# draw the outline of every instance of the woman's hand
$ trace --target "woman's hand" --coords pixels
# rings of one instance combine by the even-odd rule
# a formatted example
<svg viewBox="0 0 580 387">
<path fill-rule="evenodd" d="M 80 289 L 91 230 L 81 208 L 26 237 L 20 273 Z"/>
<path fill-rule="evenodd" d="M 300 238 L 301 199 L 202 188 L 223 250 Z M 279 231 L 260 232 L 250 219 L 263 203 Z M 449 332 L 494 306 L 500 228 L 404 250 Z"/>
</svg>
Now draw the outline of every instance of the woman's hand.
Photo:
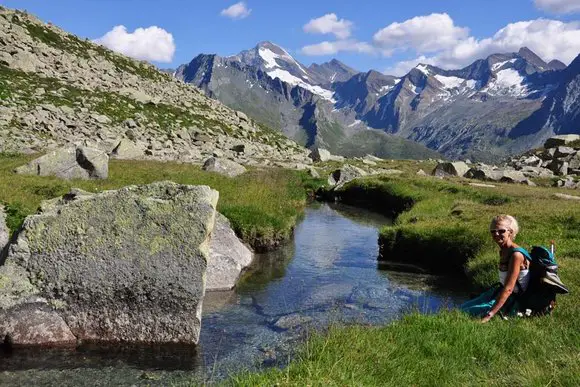
<svg viewBox="0 0 580 387">
<path fill-rule="evenodd" d="M 480 322 L 482 323 L 486 323 L 492 319 L 494 315 L 494 313 L 490 312 L 487 313 L 485 317 L 484 316 Z"/>
</svg>

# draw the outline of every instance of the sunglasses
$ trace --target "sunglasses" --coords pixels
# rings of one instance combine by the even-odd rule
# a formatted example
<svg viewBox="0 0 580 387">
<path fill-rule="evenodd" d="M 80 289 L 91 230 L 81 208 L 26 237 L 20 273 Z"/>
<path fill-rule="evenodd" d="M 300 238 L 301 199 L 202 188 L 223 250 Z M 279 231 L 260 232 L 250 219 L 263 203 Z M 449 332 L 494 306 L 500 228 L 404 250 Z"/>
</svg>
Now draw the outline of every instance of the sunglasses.
<svg viewBox="0 0 580 387">
<path fill-rule="evenodd" d="M 502 235 L 509 230 L 503 229 L 493 229 L 489 231 L 492 232 L 490 233 L 494 235 L 497 234 Z"/>
</svg>

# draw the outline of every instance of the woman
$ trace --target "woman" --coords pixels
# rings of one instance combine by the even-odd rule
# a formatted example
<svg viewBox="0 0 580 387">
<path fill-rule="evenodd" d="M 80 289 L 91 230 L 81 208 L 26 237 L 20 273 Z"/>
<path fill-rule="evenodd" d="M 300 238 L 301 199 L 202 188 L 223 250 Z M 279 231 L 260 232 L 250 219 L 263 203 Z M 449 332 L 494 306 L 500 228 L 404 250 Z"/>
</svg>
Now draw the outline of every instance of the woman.
<svg viewBox="0 0 580 387">
<path fill-rule="evenodd" d="M 499 254 L 499 279 L 502 286 L 498 288 L 493 288 L 487 291 L 475 299 L 464 303 L 460 308 L 470 314 L 476 316 L 482 317 L 481 323 L 486 323 L 500 311 L 505 312 L 509 314 L 512 310 L 514 303 L 510 296 L 516 293 L 524 292 L 528 285 L 530 277 L 529 268 L 529 253 L 514 242 L 516 236 L 519 231 L 519 227 L 515 217 L 508 215 L 498 215 L 492 219 L 490 227 L 491 236 L 500 249 Z M 504 308 L 509 310 L 502 310 Z"/>
</svg>

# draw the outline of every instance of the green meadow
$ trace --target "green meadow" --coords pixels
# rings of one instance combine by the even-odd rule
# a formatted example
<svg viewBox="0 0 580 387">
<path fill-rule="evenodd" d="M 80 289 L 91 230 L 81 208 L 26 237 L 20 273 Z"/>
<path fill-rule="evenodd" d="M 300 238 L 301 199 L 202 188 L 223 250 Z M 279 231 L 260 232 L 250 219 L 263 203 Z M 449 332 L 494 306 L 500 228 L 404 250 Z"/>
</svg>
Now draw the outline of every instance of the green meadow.
<svg viewBox="0 0 580 387">
<path fill-rule="evenodd" d="M 519 220 L 521 229 L 516 241 L 525 246 L 555 242 L 562 280 L 569 286 L 571 294 L 558 297 L 558 305 L 552 316 L 526 319 L 514 318 L 506 321 L 496 318 L 484 325 L 456 311 L 443 312 L 433 315 L 410 314 L 390 325 L 381 327 L 336 325 L 323 332 L 313 332 L 287 367 L 266 369 L 259 373 L 244 372 L 231 376 L 224 384 L 246 386 L 359 385 L 426 386 L 489 385 L 580 386 L 580 308 L 577 295 L 580 290 L 580 202 L 555 198 L 554 193 L 580 194 L 570 190 L 493 183 L 495 187 L 474 187 L 465 179 L 443 180 L 415 175 L 419 167 L 430 173 L 434 163 L 410 161 L 390 161 L 379 166 L 403 170 L 402 175 L 365 177 L 347 184 L 336 193 L 341 201 L 396 216 L 394 224 L 381 230 L 378 242 L 382 259 L 421 265 L 434 271 L 447 273 L 470 283 L 474 292 L 496 282 L 497 247 L 492 243 L 488 230 L 491 216 L 502 213 L 512 214 Z M 25 216 L 35 213 L 41 201 L 64 194 L 74 187 L 93 192 L 162 180 L 186 184 L 206 184 L 220 192 L 218 210 L 228 217 L 238 235 L 258 249 L 269 249 L 288 240 L 307 203 L 307 196 L 321 185 L 322 181 L 309 178 L 306 173 L 277 169 L 252 170 L 236 179 L 202 171 L 198 166 L 147 161 L 110 161 L 108 180 L 66 181 L 57 178 L 15 175 L 12 169 L 34 158 L 29 156 L 2 154 L 0 158 L 0 201 L 7 207 L 9 227 L 14 231 L 20 226 Z M 319 165 L 327 172 L 337 165 L 331 164 Z"/>
<path fill-rule="evenodd" d="M 559 189 L 494 183 L 494 187 L 473 187 L 464 179 L 441 180 L 431 177 L 416 177 L 417 163 L 408 162 L 403 166 L 406 173 L 395 177 L 366 177 L 349 183 L 336 194 L 342 201 L 397 216 L 394 225 L 382 228 L 379 238 L 381 258 L 420 265 L 437 272 L 444 272 L 469 281 L 476 292 L 496 281 L 498 252 L 489 235 L 489 224 L 492 216 L 503 213 L 513 214 L 519 221 L 521 230 L 516 241 L 523 245 L 548 244 L 555 239 L 561 278 L 570 288 L 570 295 L 558 296 L 558 306 L 551 317 L 515 318 L 504 321 L 497 317 L 485 325 L 457 311 L 444 312 L 433 315 L 410 314 L 395 323 L 382 327 L 354 326 L 335 326 L 323 333 L 315 333 L 304 345 L 298 357 L 283 369 L 268 369 L 261 373 L 241 373 L 231 378 L 227 384 L 246 386 L 356 385 L 429 386 L 477 385 L 482 386 L 580 386 L 580 307 L 577 294 L 580 290 L 580 203 L 554 197 L 555 192 L 576 193 Z"/>
</svg>

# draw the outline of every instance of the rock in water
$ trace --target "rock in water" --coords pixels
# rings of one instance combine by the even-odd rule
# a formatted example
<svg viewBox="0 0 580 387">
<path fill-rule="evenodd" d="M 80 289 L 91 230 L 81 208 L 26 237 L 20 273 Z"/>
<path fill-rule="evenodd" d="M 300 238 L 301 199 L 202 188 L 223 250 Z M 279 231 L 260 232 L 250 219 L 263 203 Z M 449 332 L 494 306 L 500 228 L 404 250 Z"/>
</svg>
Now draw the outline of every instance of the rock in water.
<svg viewBox="0 0 580 387">
<path fill-rule="evenodd" d="M 206 269 L 209 250 L 209 237 L 214 225 L 218 192 L 206 186 L 179 185 L 171 182 L 159 182 L 148 185 L 126 187 L 118 190 L 92 194 L 76 190 L 58 199 L 42 203 L 40 214 L 27 217 L 16 241 L 9 248 L 5 264 L 0 267 L 0 323 L 0 337 L 10 336 L 15 344 L 45 344 L 69 340 L 58 319 L 62 319 L 74 337 L 85 340 L 163 343 L 197 343 L 199 338 Z M 42 316 L 59 332 L 46 332 L 46 326 L 36 324 Z M 32 314 L 37 318 L 28 320 Z"/>
<path fill-rule="evenodd" d="M 225 290 L 229 290 L 234 287 L 242 271 L 251 264 L 253 257 L 252 251 L 239 240 L 230 226 L 228 219 L 219 213 L 216 216 L 215 226 L 212 235 L 210 245 L 210 257 L 208 261 L 207 272 L 206 291 Z"/>
<path fill-rule="evenodd" d="M 100 150 L 87 147 L 73 147 L 56 150 L 40 157 L 23 166 L 16 168 L 16 173 L 23 174 L 28 174 L 44 176 L 49 176 L 53 175 L 65 179 L 106 179 L 108 176 L 108 164 L 109 158 L 107 154 Z"/>
</svg>

